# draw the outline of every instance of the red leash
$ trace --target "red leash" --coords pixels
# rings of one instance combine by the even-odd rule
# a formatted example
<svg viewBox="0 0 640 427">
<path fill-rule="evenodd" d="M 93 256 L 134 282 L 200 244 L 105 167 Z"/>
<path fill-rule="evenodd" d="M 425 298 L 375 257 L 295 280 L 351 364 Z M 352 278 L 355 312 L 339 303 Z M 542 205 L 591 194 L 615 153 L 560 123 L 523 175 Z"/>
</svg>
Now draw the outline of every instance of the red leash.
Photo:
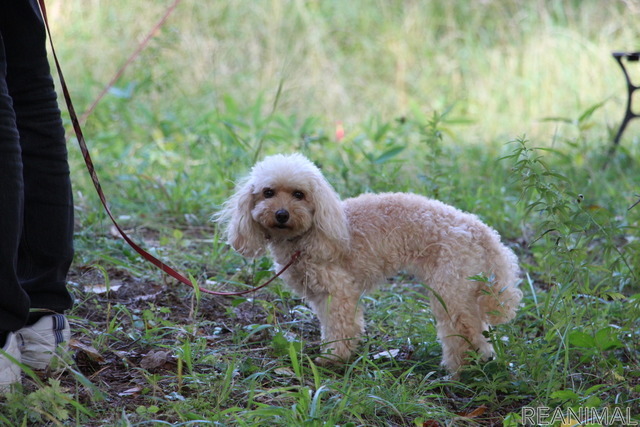
<svg viewBox="0 0 640 427">
<path fill-rule="evenodd" d="M 187 278 L 146 251 L 133 241 L 120 226 L 115 219 L 108 204 L 96 172 L 76 113 L 70 95 L 53 43 L 47 17 L 45 4 L 44 0 L 38 0 L 45 25 L 64 97 L 76 137 L 86 165 L 103 207 L 117 230 L 124 240 L 139 254 L 162 271 L 185 285 L 195 288 L 195 284 Z M 241 295 L 259 290 L 271 283 L 292 265 L 300 257 L 300 252 L 296 252 L 292 257 L 290 262 L 265 283 L 257 287 L 243 291 L 235 292 L 218 292 L 198 287 L 201 292 L 209 294 L 226 296 Z M 163 23 L 171 12 L 181 0 L 177 0 L 161 20 L 159 24 Z M 158 24 L 145 40 L 145 44 L 160 26 Z M 128 63 L 132 61 L 141 48 L 130 57 Z"/>
</svg>

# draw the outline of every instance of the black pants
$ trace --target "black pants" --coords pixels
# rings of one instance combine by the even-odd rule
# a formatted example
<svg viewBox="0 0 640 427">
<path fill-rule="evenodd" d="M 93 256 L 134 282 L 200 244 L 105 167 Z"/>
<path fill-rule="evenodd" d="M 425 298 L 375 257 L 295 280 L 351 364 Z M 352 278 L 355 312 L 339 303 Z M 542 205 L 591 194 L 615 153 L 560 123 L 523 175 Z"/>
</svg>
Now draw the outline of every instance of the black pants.
<svg viewBox="0 0 640 427">
<path fill-rule="evenodd" d="M 71 307 L 72 300 L 66 288 L 66 277 L 73 255 L 73 204 L 63 125 L 47 58 L 44 26 L 36 0 L 0 0 L 0 332 L 18 330 L 28 322 L 29 308 L 44 308 L 61 312 Z"/>
</svg>

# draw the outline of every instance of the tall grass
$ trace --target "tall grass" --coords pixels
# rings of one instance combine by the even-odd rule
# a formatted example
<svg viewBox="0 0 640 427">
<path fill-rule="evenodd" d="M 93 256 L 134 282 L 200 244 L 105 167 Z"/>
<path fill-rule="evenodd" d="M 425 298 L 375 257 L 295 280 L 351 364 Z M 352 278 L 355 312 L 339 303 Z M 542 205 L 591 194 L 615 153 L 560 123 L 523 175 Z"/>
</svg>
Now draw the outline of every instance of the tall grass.
<svg viewBox="0 0 640 427">
<path fill-rule="evenodd" d="M 191 119 L 225 108 L 224 97 L 230 96 L 243 107 L 251 106 L 262 93 L 271 104 L 280 83 L 284 84 L 278 108 L 281 113 L 320 117 L 326 127 L 342 121 L 348 131 L 364 119 L 377 115 L 386 121 L 409 114 L 412 108 L 442 111 L 454 105 L 454 115 L 472 121 L 468 126 L 456 130 L 458 140 L 479 143 L 508 139 L 520 134 L 548 138 L 557 126 L 541 120 L 552 115 L 564 117 L 607 99 L 599 121 L 615 127 L 621 118 L 625 95 L 622 74 L 610 55 L 611 51 L 637 49 L 639 8 L 635 2 L 617 0 L 605 3 L 593 0 L 573 2 L 555 0 L 465 1 L 448 2 L 428 1 L 262 1 L 200 2 L 184 0 L 152 45 L 118 84 L 126 95 L 142 102 L 146 108 Z M 146 2 L 69 0 L 51 2 L 55 36 L 69 74 L 82 90 L 75 90 L 80 105 L 87 104 L 156 21 L 171 1 Z M 600 126 L 598 137 L 607 139 L 606 126 Z M 187 98 L 189 102 L 176 109 L 175 100 Z"/>
</svg>

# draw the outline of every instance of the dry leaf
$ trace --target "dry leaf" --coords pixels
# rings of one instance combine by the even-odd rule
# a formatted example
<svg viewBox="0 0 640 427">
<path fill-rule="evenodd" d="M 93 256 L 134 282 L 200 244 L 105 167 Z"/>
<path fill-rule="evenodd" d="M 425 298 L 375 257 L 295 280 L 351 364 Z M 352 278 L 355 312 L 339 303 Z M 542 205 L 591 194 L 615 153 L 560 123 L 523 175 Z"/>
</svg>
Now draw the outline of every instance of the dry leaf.
<svg viewBox="0 0 640 427">
<path fill-rule="evenodd" d="M 400 350 L 398 349 L 392 349 L 390 350 L 381 352 L 372 356 L 372 359 L 375 360 L 382 358 L 394 359 L 398 354 Z"/>
<path fill-rule="evenodd" d="M 289 377 L 293 377 L 296 375 L 295 374 L 291 369 L 282 367 L 284 368 L 276 368 L 274 371 L 277 375 Z"/>
<path fill-rule="evenodd" d="M 122 238 L 121 234 L 120 233 L 117 228 L 113 225 L 111 227 L 110 225 L 109 231 L 110 235 L 115 238 Z"/>
<path fill-rule="evenodd" d="M 151 351 L 140 360 L 140 366 L 144 369 L 154 369 L 160 367 L 164 365 L 172 359 L 171 351 L 159 350 L 154 350 L 156 351 Z"/>
<path fill-rule="evenodd" d="M 110 291 L 115 292 L 123 286 L 122 282 L 113 282 L 108 286 L 105 284 L 92 284 L 84 285 L 83 290 L 88 293 L 101 294 L 106 293 Z"/>
<path fill-rule="evenodd" d="M 85 344 L 75 339 L 71 339 L 69 342 L 69 347 L 74 350 L 79 351 L 87 355 L 90 359 L 99 363 L 104 363 L 105 361 L 104 357 L 96 350 L 93 346 Z"/>
<path fill-rule="evenodd" d="M 118 393 L 118 396 L 133 396 L 137 395 L 142 391 L 142 387 L 138 386 L 131 388 L 124 391 L 120 393 Z"/>
<path fill-rule="evenodd" d="M 485 405 L 481 405 L 472 411 L 468 412 L 463 412 L 455 413 L 458 415 L 462 417 L 469 418 L 474 418 L 478 417 L 482 415 L 486 412 L 487 408 Z"/>
</svg>

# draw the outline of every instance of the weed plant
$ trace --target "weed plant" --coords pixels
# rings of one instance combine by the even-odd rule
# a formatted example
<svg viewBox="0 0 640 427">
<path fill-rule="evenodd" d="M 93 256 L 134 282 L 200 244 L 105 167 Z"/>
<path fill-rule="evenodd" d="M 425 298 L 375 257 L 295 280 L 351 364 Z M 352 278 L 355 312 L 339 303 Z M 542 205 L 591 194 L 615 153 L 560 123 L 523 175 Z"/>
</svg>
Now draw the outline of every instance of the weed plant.
<svg viewBox="0 0 640 427">
<path fill-rule="evenodd" d="M 312 363 L 319 349 L 319 324 L 308 308 L 279 281 L 255 295 L 231 298 L 210 297 L 167 280 L 115 236 L 95 196 L 77 150 L 70 151 L 76 197 L 76 256 L 69 283 L 77 304 L 69 314 L 75 338 L 65 372 L 43 378 L 25 368 L 24 384 L 2 401 L 0 423 L 8 425 L 265 425 L 354 426 L 517 425 L 524 407 L 575 408 L 628 408 L 637 421 L 640 414 L 640 273 L 638 141 L 632 126 L 615 155 L 608 156 L 610 110 L 621 107 L 608 81 L 620 79 L 617 69 L 603 65 L 605 35 L 624 45 L 638 34 L 631 22 L 639 14 L 631 2 L 615 2 L 605 9 L 597 2 L 484 2 L 482 7 L 468 2 L 247 2 L 198 4 L 185 0 L 170 24 L 89 119 L 84 129 L 112 208 L 129 233 L 148 249 L 207 288 L 237 289 L 263 282 L 271 275 L 269 258 L 248 261 L 231 251 L 210 219 L 256 159 L 270 153 L 300 151 L 315 160 L 343 198 L 369 191 L 412 191 L 473 212 L 496 229 L 521 260 L 523 301 L 515 321 L 488 331 L 497 355 L 489 362 L 473 360 L 458 379 L 451 379 L 438 365 L 442 356 L 429 306 L 412 277 L 400 274 L 361 301 L 366 307 L 367 335 L 356 358 L 343 368 L 323 368 Z M 79 104 L 87 104 L 107 76 L 111 64 L 125 58 L 133 42 L 120 34 L 141 34 L 164 5 L 72 1 L 53 3 L 52 13 L 59 23 L 54 31 Z M 345 137 L 336 138 L 335 123 L 344 121 Z"/>
</svg>

